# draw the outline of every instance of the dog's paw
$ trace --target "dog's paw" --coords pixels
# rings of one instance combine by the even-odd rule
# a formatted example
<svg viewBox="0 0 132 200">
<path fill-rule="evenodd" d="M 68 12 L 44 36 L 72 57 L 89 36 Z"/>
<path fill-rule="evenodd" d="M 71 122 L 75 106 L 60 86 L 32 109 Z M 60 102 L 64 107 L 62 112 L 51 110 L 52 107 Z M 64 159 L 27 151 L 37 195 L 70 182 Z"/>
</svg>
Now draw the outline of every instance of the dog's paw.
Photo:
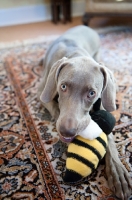
<svg viewBox="0 0 132 200">
<path fill-rule="evenodd" d="M 131 178 L 125 167 L 123 165 L 119 159 L 119 162 L 116 162 L 113 158 L 109 158 L 109 161 L 107 159 L 107 162 L 106 173 L 108 180 L 108 184 L 110 188 L 117 197 L 122 200 L 128 200 L 128 199 L 132 193 L 132 185 Z M 109 162 L 109 166 L 108 163 L 108 161 Z"/>
</svg>

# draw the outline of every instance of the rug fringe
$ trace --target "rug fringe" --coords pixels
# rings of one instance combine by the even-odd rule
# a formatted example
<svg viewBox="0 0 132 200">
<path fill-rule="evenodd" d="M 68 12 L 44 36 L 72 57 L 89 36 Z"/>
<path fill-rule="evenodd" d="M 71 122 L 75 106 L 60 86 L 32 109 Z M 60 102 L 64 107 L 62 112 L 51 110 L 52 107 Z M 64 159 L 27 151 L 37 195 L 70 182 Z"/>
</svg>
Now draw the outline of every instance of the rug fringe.
<svg viewBox="0 0 132 200">
<path fill-rule="evenodd" d="M 6 42 L 8 43 L 1 42 L 0 45 L 0 49 L 12 48 L 16 47 L 25 46 L 33 44 L 41 43 L 46 41 L 46 42 L 54 40 L 60 36 L 58 35 L 52 35 L 50 36 L 40 36 L 36 38 L 23 40 L 22 41 L 20 40 L 16 40 L 12 42 Z"/>
<path fill-rule="evenodd" d="M 108 27 L 93 29 L 97 32 L 99 33 L 97 34 L 105 34 L 116 31 L 121 31 L 128 30 L 132 30 L 132 26 L 128 25 L 129 26 L 108 26 Z"/>
<path fill-rule="evenodd" d="M 23 40 L 22 41 L 18 40 L 11 42 L 1 42 L 0 45 L 0 49 L 12 48 L 16 47 L 29 45 L 34 44 L 41 43 L 47 41 L 45 42 L 52 40 L 54 40 L 60 36 L 58 35 L 53 35 L 49 36 L 40 36 L 36 38 L 29 39 Z M 131 29 L 132 31 L 132 27 L 130 26 L 107 26 L 109 27 L 98 28 L 94 29 L 93 27 L 93 29 L 100 34 L 104 34 L 115 31 L 121 31 L 127 29 L 125 30 L 129 30 Z"/>
</svg>

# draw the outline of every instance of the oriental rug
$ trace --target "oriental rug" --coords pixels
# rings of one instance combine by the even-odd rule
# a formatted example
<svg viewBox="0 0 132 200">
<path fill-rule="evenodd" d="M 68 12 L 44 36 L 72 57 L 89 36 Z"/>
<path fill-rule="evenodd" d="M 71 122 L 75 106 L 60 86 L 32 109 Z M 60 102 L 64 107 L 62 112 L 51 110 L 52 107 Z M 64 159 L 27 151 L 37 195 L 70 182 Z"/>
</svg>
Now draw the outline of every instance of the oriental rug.
<svg viewBox="0 0 132 200">
<path fill-rule="evenodd" d="M 48 40 L 47 38 L 41 41 L 12 46 L 1 49 L 0 58 L 0 199 L 7 200 L 19 199 L 24 200 L 60 200 L 64 199 L 69 200 L 117 200 L 117 198 L 113 195 L 108 186 L 104 170 L 105 166 L 102 162 L 92 175 L 83 180 L 79 185 L 73 186 L 64 184 L 62 178 L 65 168 L 67 145 L 59 140 L 59 137 L 56 131 L 55 123 L 51 120 L 51 116 L 44 108 L 38 100 L 36 95 L 38 86 L 41 79 L 42 67 L 38 66 L 38 61 L 44 53 L 54 38 Z M 110 32 L 104 34 L 100 34 L 101 44 L 101 59 L 114 73 L 118 87 L 116 103 L 117 105 L 117 110 L 113 113 L 116 118 L 116 126 L 113 132 L 120 159 L 132 177 L 132 89 L 132 31 L 128 29 L 123 30 Z"/>
</svg>

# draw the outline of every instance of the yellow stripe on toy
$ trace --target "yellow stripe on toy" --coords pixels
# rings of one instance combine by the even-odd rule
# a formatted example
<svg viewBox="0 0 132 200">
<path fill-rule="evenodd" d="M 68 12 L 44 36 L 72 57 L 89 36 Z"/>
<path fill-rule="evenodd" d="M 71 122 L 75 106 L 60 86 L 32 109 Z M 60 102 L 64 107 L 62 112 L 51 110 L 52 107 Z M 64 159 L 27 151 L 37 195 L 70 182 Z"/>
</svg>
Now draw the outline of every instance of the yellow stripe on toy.
<svg viewBox="0 0 132 200">
<path fill-rule="evenodd" d="M 71 143 L 68 148 L 68 152 L 72 152 L 73 154 L 77 154 L 77 155 L 82 157 L 88 160 L 89 160 L 89 157 L 92 157 L 93 159 L 93 163 L 95 167 L 96 165 L 96 163 L 99 162 L 99 158 L 98 157 L 90 148 L 91 147 L 87 148 L 86 145 L 87 144 L 83 144 L 85 145 L 84 147 L 82 143 L 82 146 L 81 143 L 80 145 L 77 144 L 75 144 L 80 142 L 77 141 L 80 141 L 78 137 L 77 137 L 74 142 L 75 142 L 75 143 Z M 80 146 L 81 145 L 81 152 L 80 150 Z M 68 164 L 67 167 L 69 168 Z"/>
<path fill-rule="evenodd" d="M 65 175 L 63 178 L 64 182 L 71 183 L 77 182 L 81 180 L 82 178 L 86 177 L 91 174 L 91 173 L 97 166 L 99 162 L 104 156 L 106 152 L 107 142 L 107 138 L 106 134 L 102 132 L 100 136 L 93 140 L 89 140 L 81 137 L 82 136 L 78 136 L 69 144 L 68 149 L 68 153 L 66 163 L 66 170 Z"/>
<path fill-rule="evenodd" d="M 80 174 L 81 176 L 85 176 L 86 177 L 88 173 L 91 173 L 92 171 L 92 169 L 91 168 L 87 166 L 87 164 L 82 162 L 81 159 L 78 159 L 78 160 L 73 157 L 74 158 L 70 157 L 67 159 L 67 164 L 66 165 L 68 170 L 72 170 L 75 169 L 76 166 L 76 173 Z"/>
</svg>

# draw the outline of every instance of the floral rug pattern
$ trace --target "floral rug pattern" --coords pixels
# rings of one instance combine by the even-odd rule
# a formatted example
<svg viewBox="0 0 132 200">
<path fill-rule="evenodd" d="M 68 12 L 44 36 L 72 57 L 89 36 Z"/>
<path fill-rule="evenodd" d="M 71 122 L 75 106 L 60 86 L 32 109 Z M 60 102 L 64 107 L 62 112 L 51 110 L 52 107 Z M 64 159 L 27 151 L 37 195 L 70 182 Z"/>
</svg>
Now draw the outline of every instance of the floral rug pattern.
<svg viewBox="0 0 132 200">
<path fill-rule="evenodd" d="M 45 52 L 49 45 L 50 41 L 46 41 L 36 44 L 32 44 L 19 47 L 10 48 L 1 50 L 0 75 L 0 160 L 0 199 L 6 200 L 15 199 L 28 200 L 26 199 L 45 200 L 51 199 L 82 200 L 116 200 L 117 198 L 113 195 L 108 186 L 104 170 L 104 165 L 102 162 L 98 168 L 91 176 L 86 178 L 81 184 L 74 186 L 64 184 L 62 177 L 65 170 L 65 165 L 67 145 L 61 142 L 57 133 L 54 122 L 52 122 L 49 114 L 37 99 L 37 88 L 41 80 L 40 76 L 43 69 L 38 64 L 39 58 L 46 53 Z M 131 68 L 132 64 L 132 33 L 129 29 L 124 31 L 114 32 L 100 35 L 101 41 L 101 59 L 114 73 L 118 87 L 116 104 L 117 102 L 117 110 L 113 113 L 115 116 L 117 121 L 116 126 L 113 132 L 120 159 L 132 177 L 132 100 L 131 96 L 132 76 L 132 72 Z"/>
</svg>

